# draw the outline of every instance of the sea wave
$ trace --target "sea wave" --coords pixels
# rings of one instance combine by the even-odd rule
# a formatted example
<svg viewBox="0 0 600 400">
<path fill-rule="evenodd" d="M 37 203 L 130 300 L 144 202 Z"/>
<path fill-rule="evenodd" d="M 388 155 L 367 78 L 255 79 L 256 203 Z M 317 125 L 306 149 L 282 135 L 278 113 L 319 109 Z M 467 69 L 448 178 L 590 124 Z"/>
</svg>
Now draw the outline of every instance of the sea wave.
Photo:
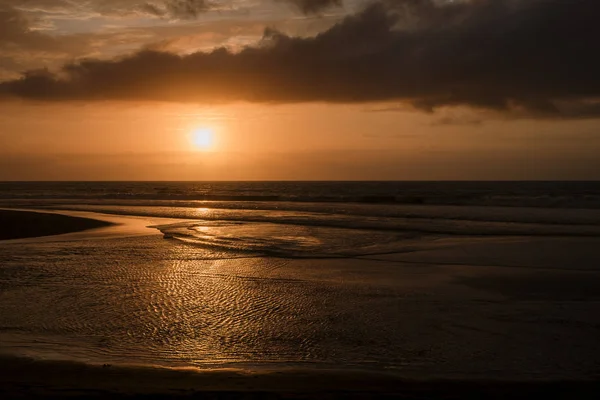
<svg viewBox="0 0 600 400">
<path fill-rule="evenodd" d="M 336 227 L 341 228 L 407 231 L 456 234 L 552 234 L 597 234 L 600 229 L 600 210 L 569 210 L 487 207 L 419 206 L 370 206 L 348 205 L 337 208 L 332 208 L 322 204 L 298 205 L 286 203 L 279 203 L 270 208 L 268 204 L 255 203 L 250 207 L 240 203 L 226 203 L 196 202 L 194 207 L 171 203 L 166 206 L 74 204 L 53 206 L 51 208 L 99 212 L 111 214 L 218 221 L 264 222 L 279 224 Z"/>
<path fill-rule="evenodd" d="M 431 246 L 437 238 L 449 236 L 600 236 L 600 212 L 595 210 L 550 210 L 536 209 L 449 207 L 439 206 L 390 207 L 374 206 L 351 206 L 336 211 L 325 207 L 315 205 L 309 209 L 295 210 L 288 204 L 280 204 L 279 210 L 234 208 L 211 208 L 202 202 L 203 207 L 88 205 L 62 205 L 62 209 L 90 211 L 113 214 L 142 216 L 151 218 L 168 218 L 184 220 L 178 223 L 153 225 L 168 238 L 203 249 L 209 249 L 204 257 L 214 259 L 265 256 L 293 258 L 318 258 L 347 257 L 376 254 L 406 252 Z"/>
</svg>

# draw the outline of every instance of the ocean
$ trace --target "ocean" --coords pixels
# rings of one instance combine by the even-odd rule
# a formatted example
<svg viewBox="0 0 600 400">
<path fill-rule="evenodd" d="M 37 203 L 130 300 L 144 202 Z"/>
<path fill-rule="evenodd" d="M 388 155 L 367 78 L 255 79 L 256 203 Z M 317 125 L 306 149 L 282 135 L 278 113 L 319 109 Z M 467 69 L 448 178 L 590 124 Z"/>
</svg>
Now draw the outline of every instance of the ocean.
<svg viewBox="0 0 600 400">
<path fill-rule="evenodd" d="M 382 371 L 416 377 L 541 379 L 594 378 L 600 373 L 600 251 L 600 182 L 0 182 L 0 207 L 38 210 L 106 220 L 119 225 L 82 232 L 36 238 L 0 241 L 0 353 L 46 359 L 164 367 L 229 368 L 254 370 L 321 369 Z"/>
</svg>

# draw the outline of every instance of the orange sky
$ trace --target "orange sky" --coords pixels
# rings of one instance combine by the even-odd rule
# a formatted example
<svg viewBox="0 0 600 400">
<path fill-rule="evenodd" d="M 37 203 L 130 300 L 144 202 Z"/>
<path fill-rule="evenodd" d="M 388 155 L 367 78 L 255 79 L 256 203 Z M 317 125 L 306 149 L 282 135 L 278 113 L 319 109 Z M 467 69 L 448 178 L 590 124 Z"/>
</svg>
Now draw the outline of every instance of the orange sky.
<svg viewBox="0 0 600 400">
<path fill-rule="evenodd" d="M 308 180 L 551 179 L 600 179 L 600 121 L 579 103 L 564 103 L 561 96 L 576 96 L 553 88 L 552 101 L 563 115 L 548 113 L 541 105 L 521 99 L 530 96 L 529 87 L 515 89 L 514 94 L 489 86 L 518 106 L 501 107 L 467 96 L 441 102 L 441 96 L 417 98 L 415 94 L 370 94 L 381 82 L 372 80 L 355 81 L 356 88 L 339 92 L 343 99 L 322 97 L 314 87 L 304 93 L 302 80 L 293 83 L 293 88 L 266 93 L 277 98 L 254 100 L 229 98 L 224 102 L 179 100 L 164 96 L 164 89 L 152 93 L 152 98 L 101 98 L 77 94 L 77 98 L 45 100 L 35 85 L 26 92 L 6 86 L 10 97 L 0 100 L 0 180 Z M 66 1 L 34 0 L 28 3 L 0 0 L 0 20 L 6 22 L 0 30 L 0 98 L 3 82 L 18 82 L 23 71 L 40 68 L 58 72 L 63 63 L 89 56 L 108 61 L 148 47 L 181 55 L 210 51 L 217 46 L 227 46 L 231 53 L 260 42 L 264 28 L 275 28 L 292 38 L 310 38 L 362 12 L 371 1 L 349 1 L 306 14 L 293 4 L 267 0 L 218 2 L 214 9 L 198 8 L 197 14 L 185 15 L 161 1 L 158 10 L 146 10 L 135 0 L 113 0 L 111 10 L 101 9 L 101 1 L 75 7 Z M 189 136 L 198 128 L 211 131 L 214 143 L 210 149 L 197 149 Z M 300 99 L 285 100 L 292 90 L 303 92 Z M 436 101 L 434 109 L 421 108 L 421 101 Z M 222 90 L 235 97 L 238 83 Z M 431 2 L 437 7 L 447 7 L 444 2 Z M 215 82 L 215 93 L 219 93 L 221 82 Z M 370 41 L 368 51 L 376 46 Z"/>
<path fill-rule="evenodd" d="M 2 118 L 0 180 L 190 180 L 335 179 L 597 179 L 600 137 L 597 133 L 597 122 L 592 120 L 574 121 L 489 120 L 464 124 L 449 124 L 438 117 L 415 112 L 375 111 L 380 105 L 328 105 L 324 104 L 271 106 L 244 104 L 221 106 L 201 106 L 150 103 L 142 104 L 105 103 L 90 105 L 5 105 Z M 208 151 L 198 150 L 189 137 L 196 128 L 207 128 L 213 130 L 214 146 Z"/>
</svg>

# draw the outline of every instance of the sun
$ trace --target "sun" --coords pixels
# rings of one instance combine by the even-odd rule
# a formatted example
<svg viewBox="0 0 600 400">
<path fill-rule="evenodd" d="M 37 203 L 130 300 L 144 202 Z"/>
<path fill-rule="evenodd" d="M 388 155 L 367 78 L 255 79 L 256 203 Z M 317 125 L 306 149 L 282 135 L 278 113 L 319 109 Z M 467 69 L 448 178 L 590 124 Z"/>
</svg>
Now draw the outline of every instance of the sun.
<svg viewBox="0 0 600 400">
<path fill-rule="evenodd" d="M 214 133 L 213 129 L 207 128 L 201 128 L 194 130 L 191 134 L 191 144 L 197 149 L 206 151 L 212 149 L 214 145 Z"/>
</svg>

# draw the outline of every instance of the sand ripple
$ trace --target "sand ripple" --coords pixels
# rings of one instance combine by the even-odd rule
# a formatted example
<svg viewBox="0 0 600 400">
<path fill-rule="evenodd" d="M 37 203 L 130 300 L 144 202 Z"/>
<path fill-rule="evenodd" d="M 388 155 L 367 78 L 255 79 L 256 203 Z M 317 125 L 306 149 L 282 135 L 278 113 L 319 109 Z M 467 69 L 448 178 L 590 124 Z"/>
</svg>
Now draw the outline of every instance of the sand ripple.
<svg viewBox="0 0 600 400">
<path fill-rule="evenodd" d="M 494 377 L 502 372 L 526 371 L 544 376 L 557 372 L 586 376 L 597 367 L 599 319 L 597 311 L 600 301 L 597 271 L 541 270 L 539 279 L 532 270 L 475 265 L 449 266 L 403 261 L 348 258 L 311 260 L 258 256 L 238 258 L 239 249 L 219 249 L 215 258 L 207 257 L 208 248 L 153 236 L 115 239 L 9 244 L 0 246 L 0 350 L 53 358 L 68 358 L 96 362 L 118 362 L 209 367 L 237 365 L 311 365 L 315 366 L 435 372 L 450 374 L 489 374 L 492 361 Z M 324 243 L 328 232 L 311 232 Z M 585 296 L 580 295 L 581 282 L 588 282 Z M 565 292 L 558 303 L 553 293 L 559 290 Z M 481 260 L 488 259 L 490 252 L 483 249 Z M 342 246 L 333 235 L 330 243 Z M 357 246 L 361 240 L 348 237 Z"/>
</svg>

